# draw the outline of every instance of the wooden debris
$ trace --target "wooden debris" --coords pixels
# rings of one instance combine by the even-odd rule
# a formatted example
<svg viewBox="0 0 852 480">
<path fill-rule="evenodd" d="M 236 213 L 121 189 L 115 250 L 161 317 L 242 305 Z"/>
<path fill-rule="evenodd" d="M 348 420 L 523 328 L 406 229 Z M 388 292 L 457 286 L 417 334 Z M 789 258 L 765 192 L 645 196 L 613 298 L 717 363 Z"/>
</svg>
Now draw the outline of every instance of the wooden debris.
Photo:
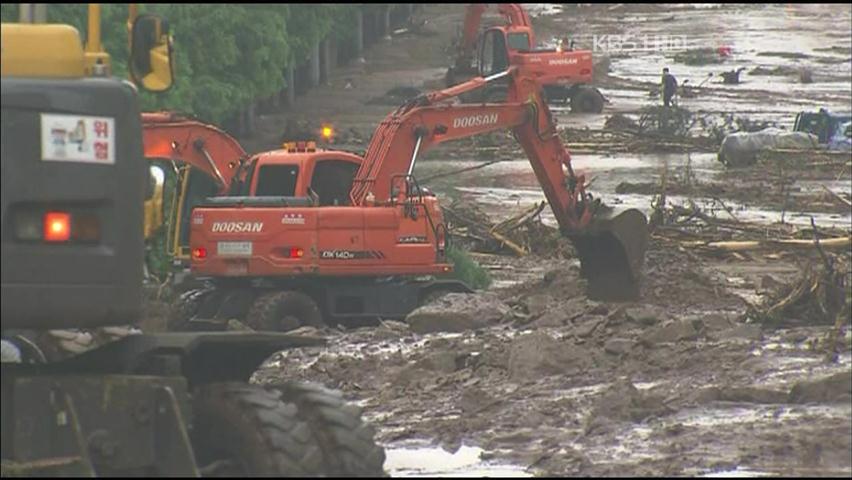
<svg viewBox="0 0 852 480">
<path fill-rule="evenodd" d="M 548 203 L 544 202 L 536 204 L 514 216 L 496 224 L 492 224 L 489 218 L 474 205 L 456 202 L 447 207 L 443 207 L 448 221 L 449 231 L 455 241 L 464 242 L 466 249 L 472 252 L 496 254 L 511 254 L 519 257 L 534 253 L 546 257 L 564 257 L 570 250 L 567 246 L 570 242 L 559 234 L 558 229 L 544 225 L 539 216 Z"/>
<path fill-rule="evenodd" d="M 725 241 L 704 243 L 700 245 L 711 249 L 722 250 L 732 252 L 737 252 L 767 249 L 798 248 L 815 248 L 819 245 L 824 248 L 831 249 L 840 249 L 844 248 L 848 249 L 852 244 L 852 236 L 837 238 L 821 239 L 818 244 L 812 240 L 790 239 L 786 239 L 755 241 Z"/>
<path fill-rule="evenodd" d="M 852 202 L 844 198 L 824 185 L 821 185 L 822 188 L 836 199 L 842 203 L 850 207 L 852 207 Z"/>
<path fill-rule="evenodd" d="M 498 240 L 510 248 L 520 257 L 524 256 L 528 253 L 526 250 L 498 232 L 492 230 L 491 234 L 494 238 Z"/>
</svg>

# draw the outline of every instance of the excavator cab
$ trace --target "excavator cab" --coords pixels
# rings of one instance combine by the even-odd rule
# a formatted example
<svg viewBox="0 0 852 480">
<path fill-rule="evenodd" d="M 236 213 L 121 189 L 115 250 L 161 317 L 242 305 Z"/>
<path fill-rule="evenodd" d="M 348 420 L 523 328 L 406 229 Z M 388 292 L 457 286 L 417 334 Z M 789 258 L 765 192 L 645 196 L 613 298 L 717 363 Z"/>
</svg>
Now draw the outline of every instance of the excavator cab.
<svg viewBox="0 0 852 480">
<path fill-rule="evenodd" d="M 509 54 L 507 38 L 503 29 L 496 27 L 487 31 L 483 34 L 480 46 L 478 66 L 480 77 L 488 77 L 505 71 L 509 65 Z"/>
<path fill-rule="evenodd" d="M 576 218 L 582 218 L 584 209 L 593 209 L 591 220 L 581 229 L 567 229 L 561 220 L 562 233 L 571 240 L 581 264 L 581 272 L 588 282 L 587 294 L 592 299 L 616 301 L 628 301 L 638 298 L 641 273 L 648 242 L 646 215 L 635 209 L 618 212 L 612 210 L 587 195 L 577 206 Z M 480 76 L 485 78 L 494 77 L 510 68 L 510 55 L 512 48 L 506 30 L 496 27 L 485 32 L 480 43 L 478 62 Z M 540 102 L 537 108 L 549 113 L 546 102 Z"/>
</svg>

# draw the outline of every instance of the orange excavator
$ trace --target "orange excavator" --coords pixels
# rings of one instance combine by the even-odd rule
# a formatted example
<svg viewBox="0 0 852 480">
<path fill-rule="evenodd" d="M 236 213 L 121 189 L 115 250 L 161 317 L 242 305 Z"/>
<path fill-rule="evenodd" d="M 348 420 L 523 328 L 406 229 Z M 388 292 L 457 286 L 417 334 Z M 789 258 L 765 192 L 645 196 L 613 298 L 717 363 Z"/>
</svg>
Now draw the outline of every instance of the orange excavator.
<svg viewBox="0 0 852 480">
<path fill-rule="evenodd" d="M 572 44 L 566 44 L 563 39 L 555 49 L 547 50 L 536 50 L 534 33 L 529 16 L 520 4 L 496 4 L 497 10 L 508 23 L 504 26 L 494 26 L 482 34 L 497 30 L 505 37 L 507 46 L 510 52 L 534 52 L 541 55 L 548 54 L 544 64 L 551 69 L 540 79 L 547 101 L 570 101 L 572 111 L 583 113 L 600 113 L 603 107 L 604 99 L 601 93 L 590 85 L 593 80 L 593 61 L 592 52 L 587 50 L 575 50 Z M 450 87 L 463 82 L 477 75 L 478 68 L 474 63 L 476 46 L 480 37 L 479 30 L 482 16 L 488 8 L 488 4 L 470 4 L 467 8 L 454 64 L 449 68 L 445 77 L 446 86 Z M 467 103 L 503 101 L 506 97 L 506 82 L 495 82 L 487 88 L 466 94 L 460 98 Z"/>
<path fill-rule="evenodd" d="M 193 157 L 209 173 L 211 195 L 190 211 L 191 268 L 194 275 L 209 282 L 206 287 L 183 294 L 173 321 L 174 328 L 189 328 L 224 324 L 223 320 L 242 317 L 254 329 L 285 330 L 304 325 L 348 323 L 367 317 L 399 318 L 439 293 L 470 290 L 458 281 L 433 279 L 453 270 L 446 257 L 447 231 L 437 196 L 417 183 L 413 171 L 419 154 L 440 143 L 502 129 L 510 129 L 525 152 L 562 231 L 575 245 L 591 297 L 620 300 L 636 298 L 647 239 L 646 219 L 642 213 L 632 209 L 613 217 L 587 192 L 585 175 L 575 172 L 541 92 L 541 80 L 559 69 L 545 63 L 540 53 L 511 51 L 501 30 L 491 30 L 483 37 L 479 50 L 480 75 L 460 85 L 420 96 L 405 103 L 380 123 L 363 158 L 347 152 L 321 150 L 312 142 L 287 143 L 282 149 L 246 157 L 240 148 L 216 148 L 226 155 L 212 155 L 214 140 L 202 138 L 216 129 L 196 129 L 196 137 L 170 135 L 160 128 L 161 155 L 170 158 Z M 506 103 L 471 105 L 447 103 L 459 95 L 486 87 L 497 80 L 507 81 Z"/>
</svg>

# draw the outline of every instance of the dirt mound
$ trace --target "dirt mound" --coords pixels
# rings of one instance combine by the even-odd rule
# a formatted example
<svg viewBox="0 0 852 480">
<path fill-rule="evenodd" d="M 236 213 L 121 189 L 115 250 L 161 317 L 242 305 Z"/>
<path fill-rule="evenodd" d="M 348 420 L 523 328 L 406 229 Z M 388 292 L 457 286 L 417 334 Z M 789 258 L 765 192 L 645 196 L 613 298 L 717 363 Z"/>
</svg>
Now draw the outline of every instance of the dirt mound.
<svg viewBox="0 0 852 480">
<path fill-rule="evenodd" d="M 629 380 L 619 380 L 606 390 L 603 396 L 597 400 L 596 406 L 587 419 L 586 433 L 589 433 L 602 423 L 614 420 L 621 420 L 635 422 L 642 422 L 648 419 L 667 413 L 669 409 L 664 405 L 662 397 L 641 391 Z"/>
<path fill-rule="evenodd" d="M 649 330 L 642 336 L 641 341 L 645 346 L 652 346 L 663 343 L 669 343 L 696 339 L 699 335 L 699 331 L 701 324 L 699 320 L 681 319 L 670 321 L 655 328 Z"/>
<path fill-rule="evenodd" d="M 698 65 L 719 64 L 725 62 L 725 57 L 719 55 L 718 50 L 713 48 L 699 48 L 677 53 L 673 56 L 673 62 L 682 63 L 686 65 Z"/>
<path fill-rule="evenodd" d="M 786 402 L 787 398 L 787 392 L 772 389 L 746 386 L 737 386 L 715 387 L 702 388 L 690 396 L 690 401 L 700 403 L 713 402 L 718 401 L 763 404 L 782 404 Z"/>
<path fill-rule="evenodd" d="M 437 332 L 459 332 L 481 328 L 500 322 L 508 317 L 510 310 L 495 293 L 472 294 L 452 293 L 444 296 L 411 312 L 405 319 L 413 332 L 423 334 Z"/>
<path fill-rule="evenodd" d="M 759 75 L 780 76 L 795 75 L 799 73 L 799 69 L 791 66 L 780 65 L 772 68 L 760 66 L 756 67 L 749 72 L 752 75 Z"/>
<path fill-rule="evenodd" d="M 724 289 L 720 289 L 714 278 L 703 269 L 704 262 L 700 258 L 652 236 L 646 256 L 644 272 L 641 289 L 643 303 L 665 306 L 669 310 L 685 309 L 695 305 L 701 305 L 707 310 L 726 310 L 745 304 L 742 299 Z"/>
<path fill-rule="evenodd" d="M 539 331 L 534 333 L 517 338 L 510 347 L 508 366 L 510 379 L 517 382 L 535 381 L 544 376 L 561 374 L 571 370 L 582 370 L 587 369 L 595 364 L 594 353 L 581 346 L 573 345 L 569 342 L 555 339 L 543 331 Z"/>
<path fill-rule="evenodd" d="M 844 402 L 848 404 L 852 398 L 852 370 L 841 372 L 819 380 L 811 381 L 803 381 L 794 385 L 789 394 L 789 402 L 794 403 L 829 402 Z"/>
</svg>

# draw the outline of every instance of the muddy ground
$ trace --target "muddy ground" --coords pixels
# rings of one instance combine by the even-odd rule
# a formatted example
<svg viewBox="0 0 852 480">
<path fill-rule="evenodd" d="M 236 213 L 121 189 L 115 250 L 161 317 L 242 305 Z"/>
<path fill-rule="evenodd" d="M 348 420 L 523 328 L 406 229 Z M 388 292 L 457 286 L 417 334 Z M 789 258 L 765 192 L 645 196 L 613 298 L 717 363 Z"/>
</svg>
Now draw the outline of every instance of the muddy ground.
<svg viewBox="0 0 852 480">
<path fill-rule="evenodd" d="M 384 322 L 378 327 L 327 329 L 328 347 L 277 353 L 257 375 L 259 383 L 294 376 L 338 387 L 363 406 L 388 451 L 387 470 L 394 475 L 434 474 L 539 475 L 852 475 L 852 334 L 842 312 L 839 331 L 800 307 L 769 322 L 758 314 L 799 283 L 805 269 L 822 269 L 823 259 L 814 249 L 726 253 L 692 248 L 686 240 L 725 240 L 812 237 L 811 218 L 824 236 L 848 235 L 852 211 L 837 196 L 848 198 L 852 187 L 850 156 L 805 157 L 781 166 L 772 157 L 746 169 L 728 170 L 716 160 L 714 146 L 682 140 L 651 140 L 604 127 L 616 112 L 636 120 L 643 109 L 660 101 L 651 95 L 662 65 L 693 85 L 715 72 L 693 98 L 681 99 L 680 106 L 708 116 L 734 114 L 791 128 L 795 112 L 825 107 L 842 112 L 852 110 L 852 42 L 850 5 L 642 5 L 620 4 L 541 9 L 534 6 L 537 38 L 545 44 L 568 33 L 582 47 L 592 47 L 594 34 L 686 35 L 691 48 L 733 46 L 733 57 L 721 63 L 685 65 L 667 51 L 609 52 L 609 72 L 602 70 L 597 83 L 609 101 L 602 115 L 573 115 L 565 105 L 552 107 L 577 169 L 596 179 L 590 189 L 611 206 L 640 208 L 648 214 L 665 176 L 668 207 L 695 205 L 705 216 L 739 224 L 723 228 L 694 220 L 652 234 L 641 299 L 630 304 L 588 301 L 572 255 L 513 256 L 474 254 L 495 280 L 490 290 L 468 297 L 446 297 L 402 322 Z M 449 61 L 450 39 L 463 18 L 463 5 L 426 5 L 419 15 L 423 27 L 397 34 L 366 52 L 367 63 L 337 70 L 328 84 L 300 97 L 293 111 L 264 114 L 257 137 L 240 139 L 250 152 L 275 147 L 289 135 L 332 121 L 338 129 L 337 146 L 362 153 L 374 126 L 396 105 L 385 94 L 398 86 L 427 90 L 439 87 Z M 544 199 L 528 163 L 509 137 L 498 134 L 444 145 L 426 154 L 415 170 L 419 179 L 500 160 L 491 166 L 438 178 L 428 184 L 444 198 L 478 206 L 497 223 Z M 849 290 L 849 255 L 847 248 L 828 252 Z M 719 72 L 746 66 L 742 85 L 717 84 Z M 815 82 L 799 84 L 797 71 L 811 68 Z M 545 226 L 556 224 L 546 208 L 540 217 Z"/>
</svg>

